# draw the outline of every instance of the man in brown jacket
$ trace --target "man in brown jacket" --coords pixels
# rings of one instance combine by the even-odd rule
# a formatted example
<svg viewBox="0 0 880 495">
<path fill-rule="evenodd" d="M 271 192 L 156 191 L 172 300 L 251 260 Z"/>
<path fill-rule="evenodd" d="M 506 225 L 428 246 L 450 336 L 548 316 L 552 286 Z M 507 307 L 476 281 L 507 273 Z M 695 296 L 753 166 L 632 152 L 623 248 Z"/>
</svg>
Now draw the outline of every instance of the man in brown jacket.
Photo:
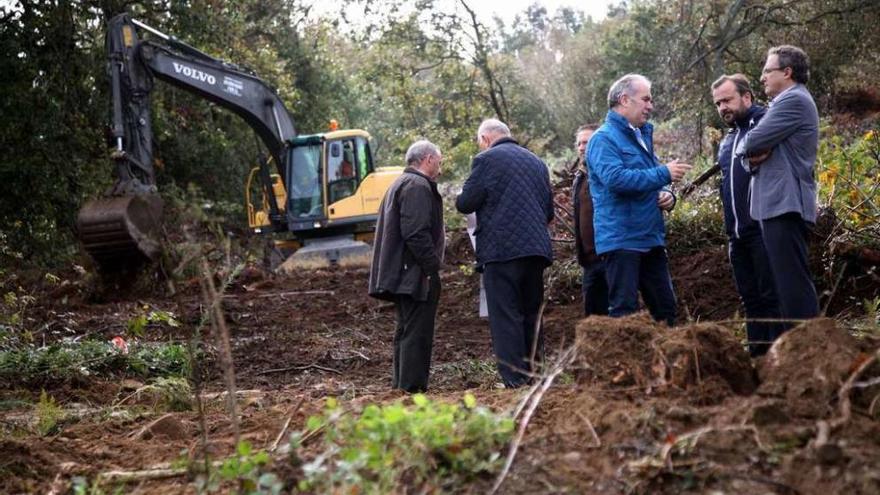
<svg viewBox="0 0 880 495">
<path fill-rule="evenodd" d="M 585 153 L 589 139 L 597 128 L 598 124 L 587 124 L 578 128 L 576 134 L 576 147 L 578 155 L 578 161 L 581 166 L 577 168 L 572 186 L 572 201 L 575 226 L 577 259 L 583 270 L 582 279 L 582 289 L 584 316 L 608 314 L 608 288 L 605 277 L 604 263 L 597 255 L 595 249 L 593 218 L 593 204 L 589 187 L 589 168 L 586 162 Z"/>
<path fill-rule="evenodd" d="M 441 154 L 437 146 L 425 139 L 412 144 L 406 154 L 407 168 L 388 190 L 379 209 L 369 283 L 369 296 L 394 302 L 396 308 L 397 326 L 393 342 L 392 388 L 413 392 L 427 391 L 435 318 L 441 289 L 439 271 L 445 246 L 442 201 L 435 182 L 440 172 Z"/>
</svg>

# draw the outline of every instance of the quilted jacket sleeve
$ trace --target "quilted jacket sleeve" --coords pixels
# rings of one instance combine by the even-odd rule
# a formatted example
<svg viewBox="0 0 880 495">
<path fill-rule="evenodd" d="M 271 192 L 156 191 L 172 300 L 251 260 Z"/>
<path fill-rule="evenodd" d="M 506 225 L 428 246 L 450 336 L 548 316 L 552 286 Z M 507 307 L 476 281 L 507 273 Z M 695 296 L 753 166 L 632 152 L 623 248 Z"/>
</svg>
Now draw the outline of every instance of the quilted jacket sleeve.
<svg viewBox="0 0 880 495">
<path fill-rule="evenodd" d="M 463 185 L 462 191 L 456 200 L 456 207 L 458 211 L 464 214 L 472 213 L 481 207 L 486 199 L 487 193 L 485 182 L 487 173 L 487 168 L 482 158 L 478 156 L 474 158 L 472 170 L 470 175 Z"/>
</svg>

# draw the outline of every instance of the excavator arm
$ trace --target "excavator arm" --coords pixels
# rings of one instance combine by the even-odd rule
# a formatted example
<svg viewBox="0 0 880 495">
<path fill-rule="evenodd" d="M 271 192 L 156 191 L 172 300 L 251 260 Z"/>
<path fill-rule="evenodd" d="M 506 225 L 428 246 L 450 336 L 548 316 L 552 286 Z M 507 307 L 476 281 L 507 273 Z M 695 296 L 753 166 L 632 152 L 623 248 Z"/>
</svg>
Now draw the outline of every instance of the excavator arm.
<svg viewBox="0 0 880 495">
<path fill-rule="evenodd" d="M 113 143 L 111 157 L 115 165 L 116 182 L 101 199 L 90 201 L 80 211 L 77 222 L 79 236 L 86 250 L 103 270 L 112 271 L 119 269 L 138 259 L 153 258 L 159 253 L 159 245 L 154 236 L 161 216 L 162 204 L 157 192 L 153 162 L 150 96 L 155 78 L 200 96 L 239 115 L 253 128 L 272 156 L 277 171 L 283 179 L 286 171 L 287 142 L 297 135 L 292 118 L 273 88 L 247 70 L 215 58 L 133 19 L 127 14 L 121 14 L 109 20 L 106 41 L 112 101 L 111 132 Z M 262 160 L 264 188 L 269 194 L 272 221 L 280 226 L 283 222 L 283 215 L 274 200 L 268 165 Z M 155 39 L 139 40 L 138 31 L 149 31 Z"/>
</svg>

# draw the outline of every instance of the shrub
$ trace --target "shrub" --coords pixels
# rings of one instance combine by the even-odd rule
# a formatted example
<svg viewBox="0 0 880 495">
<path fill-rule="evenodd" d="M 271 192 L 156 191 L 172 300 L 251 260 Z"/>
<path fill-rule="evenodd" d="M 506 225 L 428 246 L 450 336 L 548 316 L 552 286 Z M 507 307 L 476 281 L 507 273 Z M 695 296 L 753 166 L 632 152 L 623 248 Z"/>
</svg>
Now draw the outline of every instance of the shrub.
<svg viewBox="0 0 880 495">
<path fill-rule="evenodd" d="M 481 473 L 491 472 L 498 467 L 501 459 L 499 450 L 510 438 L 514 425 L 512 419 L 476 405 L 476 399 L 468 393 L 460 405 L 432 401 L 423 395 L 413 395 L 411 407 L 400 402 L 387 405 L 369 405 L 358 415 L 346 414 L 333 399 L 329 399 L 323 415 L 310 418 L 307 425 L 311 431 L 324 427 L 324 452 L 302 467 L 306 478 L 300 485 L 301 489 L 324 493 L 349 493 L 354 490 L 370 493 L 393 493 L 401 486 L 422 487 L 426 491 L 452 491 L 463 482 Z"/>
<path fill-rule="evenodd" d="M 109 376 L 116 375 L 135 375 L 143 377 L 164 376 L 187 376 L 190 368 L 189 359 L 185 346 L 174 343 L 132 343 L 127 354 L 122 352 L 109 342 L 94 340 L 76 342 L 64 341 L 41 347 L 26 345 L 7 350 L 0 351 L 0 382 L 29 385 L 68 381 L 86 376 L 99 375 Z"/>
</svg>

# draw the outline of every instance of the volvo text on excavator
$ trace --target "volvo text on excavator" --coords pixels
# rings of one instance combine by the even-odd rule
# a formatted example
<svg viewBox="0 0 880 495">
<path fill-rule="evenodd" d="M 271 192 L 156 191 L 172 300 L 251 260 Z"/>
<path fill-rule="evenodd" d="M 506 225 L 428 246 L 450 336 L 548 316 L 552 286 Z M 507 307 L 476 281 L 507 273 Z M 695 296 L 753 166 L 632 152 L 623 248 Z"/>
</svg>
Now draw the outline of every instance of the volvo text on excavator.
<svg viewBox="0 0 880 495">
<path fill-rule="evenodd" d="M 255 132 L 266 147 L 270 156 L 261 158 L 248 178 L 245 191 L 249 225 L 254 232 L 279 234 L 278 246 L 297 250 L 294 256 L 321 258 L 333 262 L 342 258 L 370 253 L 364 241 L 372 233 L 380 203 L 388 187 L 403 170 L 399 167 L 377 168 L 373 166 L 368 133 L 361 130 L 335 130 L 321 134 L 297 135 L 292 118 L 273 88 L 246 69 L 218 59 L 131 18 L 127 13 L 110 19 L 106 39 L 111 87 L 112 109 L 111 130 L 116 181 L 100 199 L 88 201 L 78 213 L 77 226 L 80 241 L 102 271 L 117 271 L 139 260 L 156 258 L 162 248 L 157 236 L 163 207 L 156 187 L 150 110 L 150 94 L 156 79 L 187 90 L 239 115 Z M 150 39 L 139 39 L 138 32 L 150 32 Z"/>
</svg>

